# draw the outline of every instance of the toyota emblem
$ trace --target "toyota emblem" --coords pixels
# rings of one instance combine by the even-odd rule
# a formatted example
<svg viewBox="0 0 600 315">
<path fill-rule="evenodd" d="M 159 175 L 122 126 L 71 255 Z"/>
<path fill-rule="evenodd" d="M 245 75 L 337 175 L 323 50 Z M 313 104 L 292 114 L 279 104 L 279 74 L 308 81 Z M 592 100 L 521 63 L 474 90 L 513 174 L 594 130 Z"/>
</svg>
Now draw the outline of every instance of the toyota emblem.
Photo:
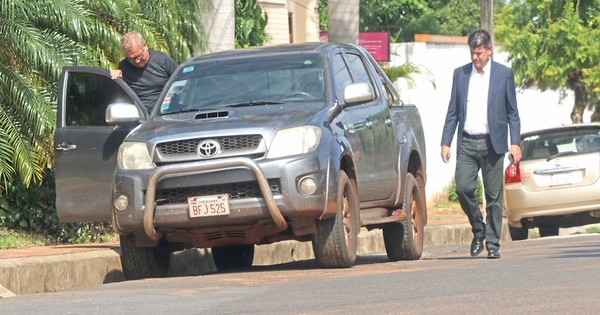
<svg viewBox="0 0 600 315">
<path fill-rule="evenodd" d="M 221 151 L 221 147 L 218 141 L 212 140 L 203 140 L 198 144 L 197 149 L 197 154 L 202 157 L 204 158 L 208 158 L 216 156 Z"/>
</svg>

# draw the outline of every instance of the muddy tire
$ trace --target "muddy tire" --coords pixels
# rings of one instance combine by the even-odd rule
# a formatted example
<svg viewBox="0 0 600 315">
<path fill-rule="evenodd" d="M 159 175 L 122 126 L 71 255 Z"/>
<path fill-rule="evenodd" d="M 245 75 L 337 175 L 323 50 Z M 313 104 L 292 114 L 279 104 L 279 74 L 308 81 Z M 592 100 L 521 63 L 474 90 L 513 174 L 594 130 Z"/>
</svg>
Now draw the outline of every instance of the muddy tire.
<svg viewBox="0 0 600 315">
<path fill-rule="evenodd" d="M 406 220 L 396 223 L 390 223 L 383 227 L 383 234 L 385 247 L 387 255 L 390 261 L 409 260 L 419 260 L 423 252 L 424 232 L 424 203 L 422 199 L 422 195 L 416 180 L 412 174 L 408 173 L 404 184 L 406 188 L 402 205 L 402 209 L 406 214 Z"/>
<path fill-rule="evenodd" d="M 125 278 L 129 280 L 164 277 L 168 273 L 170 261 L 170 252 L 166 244 L 162 241 L 157 247 L 136 247 L 134 235 L 130 234 L 124 236 L 120 235 L 120 241 L 121 259 L 122 267 Z"/>
<path fill-rule="evenodd" d="M 358 195 L 355 181 L 349 179 L 345 172 L 341 170 L 339 178 L 337 208 L 336 215 L 331 218 L 317 222 L 317 231 L 313 237 L 312 244 L 315 258 L 319 266 L 329 268 L 344 268 L 351 267 L 355 262 L 356 258 L 359 224 L 359 208 Z"/>
<path fill-rule="evenodd" d="M 524 227 L 515 227 L 509 226 L 509 233 L 513 241 L 517 241 L 524 240 L 528 239 L 528 228 Z"/>
<path fill-rule="evenodd" d="M 221 247 L 215 247 L 211 249 L 213 261 L 216 267 L 220 271 L 227 271 L 237 269 L 247 269 L 251 267 L 253 263 L 255 248 L 253 244 L 248 245 L 240 245 Z"/>
</svg>

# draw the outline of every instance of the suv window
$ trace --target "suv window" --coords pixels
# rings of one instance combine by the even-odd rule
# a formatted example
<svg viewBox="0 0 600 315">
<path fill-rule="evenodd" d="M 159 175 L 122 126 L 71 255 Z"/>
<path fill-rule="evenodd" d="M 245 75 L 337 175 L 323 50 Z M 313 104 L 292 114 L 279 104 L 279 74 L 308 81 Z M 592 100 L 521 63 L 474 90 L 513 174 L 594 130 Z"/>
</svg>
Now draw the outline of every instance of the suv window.
<svg viewBox="0 0 600 315">
<path fill-rule="evenodd" d="M 201 62 L 183 67 L 177 74 L 162 103 L 160 113 L 164 115 L 182 110 L 188 110 L 210 109 L 247 102 L 284 102 L 307 101 L 324 101 L 325 97 L 323 60 L 320 54 L 309 53 L 307 54 L 288 54 L 252 57 L 223 59 L 206 63 Z"/>
<path fill-rule="evenodd" d="M 332 59 L 333 74 L 336 85 L 336 93 L 340 98 L 343 97 L 344 88 L 352 83 L 352 79 L 341 54 L 336 54 Z"/>
<path fill-rule="evenodd" d="M 108 126 L 105 120 L 105 112 L 108 105 L 112 103 L 123 102 L 134 104 L 134 102 L 118 85 L 115 81 L 105 76 L 87 73 L 72 73 L 66 91 L 65 112 L 66 126 Z"/>
<path fill-rule="evenodd" d="M 355 77 L 355 82 L 360 83 L 364 83 L 371 84 L 371 82 L 368 71 L 366 69 L 359 55 L 351 53 L 347 53 L 346 55 L 348 59 L 351 70 Z"/>
</svg>

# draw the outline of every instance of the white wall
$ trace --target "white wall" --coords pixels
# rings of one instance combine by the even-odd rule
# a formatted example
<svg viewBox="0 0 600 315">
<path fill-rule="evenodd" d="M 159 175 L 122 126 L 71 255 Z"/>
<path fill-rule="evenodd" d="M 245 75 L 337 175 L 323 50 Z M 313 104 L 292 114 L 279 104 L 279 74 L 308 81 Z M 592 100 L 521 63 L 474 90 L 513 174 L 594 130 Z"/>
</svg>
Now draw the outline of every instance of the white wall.
<svg viewBox="0 0 600 315">
<path fill-rule="evenodd" d="M 415 76 L 416 89 L 408 89 L 406 83 L 398 80 L 396 84 L 404 103 L 414 103 L 419 108 L 425 132 L 427 152 L 427 196 L 431 203 L 446 197 L 446 189 L 451 183 L 455 172 L 456 138 L 452 146 L 452 157 L 449 164 L 443 163 L 440 156 L 440 147 L 441 135 L 450 95 L 453 70 L 458 67 L 470 62 L 469 50 L 466 44 L 437 44 L 418 42 L 409 43 L 392 44 L 390 48 L 390 65 L 394 66 L 409 62 L 419 65 L 430 71 L 436 85 L 435 89 L 424 74 Z M 536 89 L 517 90 L 517 99 L 521 121 L 521 132 L 552 126 L 570 123 L 570 114 L 574 100 L 570 91 L 562 101 L 559 92 L 550 91 L 542 92 Z M 494 60 L 507 65 L 506 54 L 498 53 L 497 47 Z M 584 121 L 589 121 L 590 112 L 585 112 Z"/>
</svg>

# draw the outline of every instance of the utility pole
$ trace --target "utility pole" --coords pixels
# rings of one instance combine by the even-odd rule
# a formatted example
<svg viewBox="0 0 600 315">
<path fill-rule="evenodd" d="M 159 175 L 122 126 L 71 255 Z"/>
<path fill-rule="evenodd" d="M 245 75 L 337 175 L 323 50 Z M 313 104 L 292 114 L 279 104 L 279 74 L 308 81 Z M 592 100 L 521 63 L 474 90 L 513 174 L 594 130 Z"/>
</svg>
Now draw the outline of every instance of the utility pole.
<svg viewBox="0 0 600 315">
<path fill-rule="evenodd" d="M 493 0 L 480 0 L 480 19 L 481 19 L 480 23 L 480 27 L 488 31 L 489 32 L 493 43 L 494 43 L 494 33 L 493 10 Z"/>
</svg>

